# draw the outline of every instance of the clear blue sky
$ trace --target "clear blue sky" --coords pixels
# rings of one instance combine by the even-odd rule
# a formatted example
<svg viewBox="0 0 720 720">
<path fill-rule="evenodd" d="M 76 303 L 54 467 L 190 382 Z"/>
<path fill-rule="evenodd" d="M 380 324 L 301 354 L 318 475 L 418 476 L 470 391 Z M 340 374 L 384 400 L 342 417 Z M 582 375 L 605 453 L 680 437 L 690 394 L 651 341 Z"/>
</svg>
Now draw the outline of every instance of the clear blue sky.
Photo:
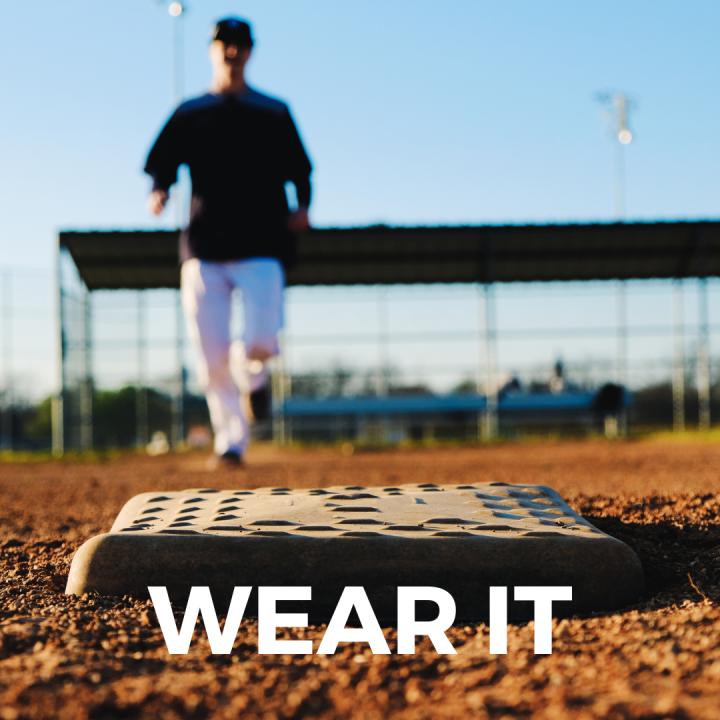
<svg viewBox="0 0 720 720">
<path fill-rule="evenodd" d="M 720 5 L 716 0 L 641 0 L 592 3 L 563 0 L 454 0 L 444 3 L 421 0 L 365 0 L 356 3 L 321 0 L 251 0 L 242 3 L 213 0 L 188 0 L 185 28 L 185 95 L 203 93 L 208 81 L 207 38 L 214 19 L 225 14 L 244 14 L 254 25 L 258 45 L 248 73 L 252 84 L 289 101 L 316 167 L 313 217 L 315 224 L 437 223 L 605 219 L 613 216 L 612 149 L 594 94 L 603 89 L 623 89 L 638 102 L 632 121 L 636 142 L 627 150 L 628 216 L 640 218 L 714 217 L 719 215 L 720 54 L 717 49 Z M 4 245 L 2 265 L 30 267 L 49 272 L 54 262 L 55 235 L 59 228 L 129 228 L 171 224 L 172 214 L 155 222 L 145 212 L 147 181 L 140 171 L 148 145 L 174 105 L 172 82 L 172 23 L 163 1 L 4 2 L 0 14 L 0 69 L 4 109 L 0 116 L 0 236 Z"/>
<path fill-rule="evenodd" d="M 491 2 L 483 0 L 455 0 L 443 4 L 421 0 L 342 2 L 323 0 L 272 0 L 237 2 L 188 0 L 185 50 L 187 95 L 202 93 L 208 82 L 207 36 L 215 17 L 238 12 L 253 20 L 259 44 L 249 72 L 252 83 L 290 101 L 316 166 L 316 224 L 388 221 L 403 223 L 605 218 L 612 215 L 612 154 L 594 92 L 619 87 L 638 99 L 634 122 L 637 140 L 628 152 L 628 213 L 639 218 L 717 216 L 720 193 L 720 94 L 716 91 L 720 62 L 717 46 L 720 6 L 715 0 L 581 3 L 564 0 Z M 152 225 L 143 205 L 147 182 L 139 172 L 149 143 L 173 106 L 171 21 L 164 4 L 148 0 L 118 2 L 70 1 L 3 3 L 0 27 L 3 109 L 1 116 L 0 225 L 7 263 L 51 265 L 54 232 L 60 227 L 135 227 Z"/>
</svg>

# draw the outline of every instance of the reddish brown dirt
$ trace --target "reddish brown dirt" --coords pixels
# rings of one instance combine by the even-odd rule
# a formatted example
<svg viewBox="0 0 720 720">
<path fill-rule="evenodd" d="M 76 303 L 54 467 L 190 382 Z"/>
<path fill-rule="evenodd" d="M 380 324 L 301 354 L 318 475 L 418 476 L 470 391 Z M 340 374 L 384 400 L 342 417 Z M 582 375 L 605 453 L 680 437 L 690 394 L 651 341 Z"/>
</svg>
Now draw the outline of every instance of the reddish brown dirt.
<svg viewBox="0 0 720 720">
<path fill-rule="evenodd" d="M 23 718 L 88 718 L 388 717 L 707 718 L 720 718 L 720 455 L 720 444 L 663 442 L 613 443 L 598 442 L 510 445 L 478 448 L 343 454 L 338 451 L 254 451 L 248 470 L 210 474 L 199 456 L 161 458 L 127 457 L 107 462 L 0 464 L 0 720 Z M 454 627 L 449 635 L 459 654 L 439 657 L 427 643 L 413 656 L 372 656 L 364 646 L 344 646 L 335 656 L 257 656 L 255 622 L 244 622 L 232 656 L 211 656 L 205 639 L 198 641 L 188 656 L 168 656 L 150 604 L 128 598 L 66 597 L 62 593 L 73 552 L 84 539 L 108 529 L 126 498 L 147 490 L 271 485 L 394 484 L 405 482 L 494 481 L 547 484 L 559 490 L 586 518 L 635 547 L 646 569 L 648 593 L 639 604 L 615 614 L 565 620 L 557 623 L 552 656 L 532 655 L 532 625 L 511 627 L 507 656 L 489 656 L 486 625 Z M 319 637 L 323 628 L 310 628 L 293 636 Z"/>
</svg>

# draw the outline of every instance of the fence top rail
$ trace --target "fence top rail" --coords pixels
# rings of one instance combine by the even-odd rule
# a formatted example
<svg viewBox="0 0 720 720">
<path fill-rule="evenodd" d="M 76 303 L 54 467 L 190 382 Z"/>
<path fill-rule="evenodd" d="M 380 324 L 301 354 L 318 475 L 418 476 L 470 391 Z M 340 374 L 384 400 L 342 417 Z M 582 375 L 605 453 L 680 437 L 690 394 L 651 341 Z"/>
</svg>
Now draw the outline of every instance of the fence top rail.
<svg viewBox="0 0 720 720">
<path fill-rule="evenodd" d="M 720 276 L 720 220 L 683 220 L 673 221 L 615 222 L 440 226 L 377 226 L 315 229 L 297 237 L 297 262 L 288 269 L 288 285 L 375 285 L 445 283 L 476 283 L 696 278 Z M 179 283 L 177 230 L 64 230 L 59 233 L 59 246 L 70 254 L 84 283 L 91 290 L 177 288 Z"/>
</svg>

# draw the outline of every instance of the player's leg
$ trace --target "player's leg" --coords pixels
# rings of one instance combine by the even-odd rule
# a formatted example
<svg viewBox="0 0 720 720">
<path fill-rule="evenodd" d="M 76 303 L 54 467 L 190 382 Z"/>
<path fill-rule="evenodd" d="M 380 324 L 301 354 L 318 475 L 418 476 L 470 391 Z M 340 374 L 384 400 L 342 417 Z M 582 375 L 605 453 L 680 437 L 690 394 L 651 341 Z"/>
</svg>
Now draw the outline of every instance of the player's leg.
<svg viewBox="0 0 720 720">
<path fill-rule="evenodd" d="M 247 417 L 242 407 L 240 393 L 230 372 L 230 322 L 232 283 L 224 264 L 191 259 L 183 263 L 181 277 L 182 300 L 188 327 L 189 336 L 197 355 L 199 384 L 205 393 L 214 434 L 214 447 L 216 455 L 234 454 L 241 457 L 246 448 L 249 434 Z"/>
<path fill-rule="evenodd" d="M 243 343 L 245 362 L 243 371 L 250 394 L 251 405 L 256 419 L 263 419 L 270 414 L 269 376 L 267 361 L 279 353 L 279 335 L 284 323 L 284 305 L 283 298 L 285 279 L 283 267 L 279 261 L 269 258 L 258 258 L 240 262 L 236 266 L 235 274 L 237 285 L 242 292 L 244 321 Z"/>
</svg>

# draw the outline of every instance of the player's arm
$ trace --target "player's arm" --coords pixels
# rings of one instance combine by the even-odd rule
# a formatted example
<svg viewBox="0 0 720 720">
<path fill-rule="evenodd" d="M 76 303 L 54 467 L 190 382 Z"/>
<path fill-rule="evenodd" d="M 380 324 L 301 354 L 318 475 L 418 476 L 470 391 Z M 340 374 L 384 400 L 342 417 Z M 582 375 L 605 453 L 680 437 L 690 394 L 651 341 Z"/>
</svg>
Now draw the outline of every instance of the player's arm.
<svg viewBox="0 0 720 720">
<path fill-rule="evenodd" d="M 182 120 L 177 109 L 161 130 L 154 142 L 150 150 L 143 170 L 152 177 L 153 182 L 152 189 L 148 198 L 148 209 L 154 215 L 160 215 L 168 200 L 171 186 L 176 182 L 178 168 L 182 161 L 182 148 L 183 144 L 182 131 Z"/>
<path fill-rule="evenodd" d="M 312 196 L 311 174 L 312 166 L 297 129 L 289 110 L 287 110 L 285 116 L 285 130 L 287 141 L 286 147 L 287 155 L 287 178 L 295 187 L 298 206 L 290 215 L 288 222 L 289 227 L 292 231 L 299 232 L 305 231 L 310 228 L 309 212 Z"/>
</svg>

